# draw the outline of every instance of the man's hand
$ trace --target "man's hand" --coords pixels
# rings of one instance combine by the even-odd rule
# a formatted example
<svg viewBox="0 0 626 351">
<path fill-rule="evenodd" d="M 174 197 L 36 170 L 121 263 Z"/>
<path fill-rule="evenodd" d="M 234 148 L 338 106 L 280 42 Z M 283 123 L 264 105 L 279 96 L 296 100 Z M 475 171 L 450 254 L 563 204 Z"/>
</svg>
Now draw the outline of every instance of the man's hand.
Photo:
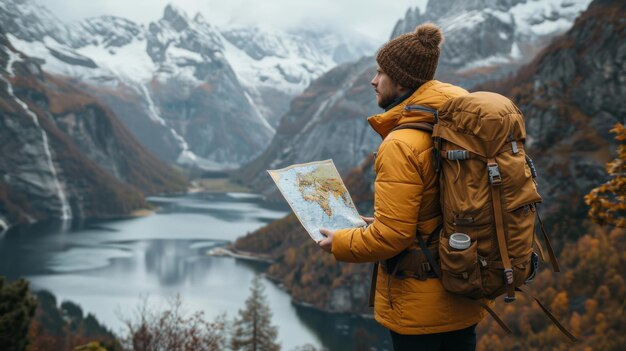
<svg viewBox="0 0 626 351">
<path fill-rule="evenodd" d="M 327 229 L 322 228 L 321 230 L 320 228 L 320 233 L 325 236 L 325 238 L 317 242 L 320 247 L 325 251 L 329 253 L 333 252 L 332 251 L 332 243 L 334 235 L 334 231 Z"/>
<path fill-rule="evenodd" d="M 375 218 L 374 217 L 370 217 L 360 216 L 363 221 L 368 225 L 370 225 L 374 222 Z"/>
</svg>

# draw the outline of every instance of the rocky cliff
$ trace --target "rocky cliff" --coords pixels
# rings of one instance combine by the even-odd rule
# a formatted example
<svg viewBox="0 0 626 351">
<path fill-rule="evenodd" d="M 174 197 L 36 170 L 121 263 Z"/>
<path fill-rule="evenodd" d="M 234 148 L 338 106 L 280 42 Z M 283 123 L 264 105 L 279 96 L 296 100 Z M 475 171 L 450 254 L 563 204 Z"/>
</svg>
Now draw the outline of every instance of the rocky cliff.
<svg viewBox="0 0 626 351">
<path fill-rule="evenodd" d="M 117 119 L 114 114 L 94 97 L 85 93 L 81 87 L 66 79 L 52 76 L 42 71 L 39 63 L 15 49 L 4 34 L 0 33 L 0 174 L 0 231 L 4 231 L 8 225 L 57 218 L 109 218 L 129 215 L 133 210 L 147 207 L 143 195 L 186 190 L 186 182 L 183 177 L 146 151 Z"/>
</svg>

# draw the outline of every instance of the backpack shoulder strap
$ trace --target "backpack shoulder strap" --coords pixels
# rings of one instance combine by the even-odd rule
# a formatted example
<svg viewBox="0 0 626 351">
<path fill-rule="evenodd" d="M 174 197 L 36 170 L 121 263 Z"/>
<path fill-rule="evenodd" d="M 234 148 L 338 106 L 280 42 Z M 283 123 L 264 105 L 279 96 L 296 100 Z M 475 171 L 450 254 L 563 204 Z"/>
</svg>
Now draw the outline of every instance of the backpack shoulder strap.
<svg viewBox="0 0 626 351">
<path fill-rule="evenodd" d="M 413 123 L 408 123 L 397 126 L 391 130 L 393 131 L 401 129 L 411 129 L 422 130 L 432 134 L 434 125 L 433 123 L 423 122 L 417 122 Z M 433 114 L 434 118 L 435 125 L 438 121 L 438 110 L 427 106 L 417 105 L 408 105 L 404 107 L 404 111 L 416 111 L 429 113 Z"/>
<path fill-rule="evenodd" d="M 433 124 L 425 122 L 418 122 L 414 123 L 408 123 L 402 124 L 397 126 L 391 130 L 392 132 L 396 130 L 407 129 L 412 129 L 425 131 L 432 134 L 433 130 Z"/>
</svg>

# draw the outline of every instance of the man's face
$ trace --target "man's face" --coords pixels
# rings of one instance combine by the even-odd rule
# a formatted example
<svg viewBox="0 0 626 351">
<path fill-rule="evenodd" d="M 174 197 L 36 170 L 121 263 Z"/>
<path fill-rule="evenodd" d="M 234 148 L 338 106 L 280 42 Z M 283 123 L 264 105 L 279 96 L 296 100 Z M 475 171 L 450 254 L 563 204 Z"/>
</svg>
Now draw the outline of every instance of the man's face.
<svg viewBox="0 0 626 351">
<path fill-rule="evenodd" d="M 403 87 L 395 83 L 386 73 L 382 71 L 380 67 L 377 67 L 377 72 L 374 78 L 372 79 L 371 84 L 374 88 L 376 93 L 376 98 L 378 106 L 384 109 L 388 106 L 392 104 L 397 98 L 401 96 L 404 91 Z"/>
</svg>

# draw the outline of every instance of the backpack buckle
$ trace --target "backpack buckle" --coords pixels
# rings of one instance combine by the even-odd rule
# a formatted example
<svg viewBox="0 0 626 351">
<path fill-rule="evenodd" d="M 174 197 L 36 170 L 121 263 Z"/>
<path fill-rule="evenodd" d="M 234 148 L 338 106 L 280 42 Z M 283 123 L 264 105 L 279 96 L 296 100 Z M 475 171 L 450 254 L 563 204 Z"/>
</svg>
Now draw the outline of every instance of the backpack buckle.
<svg viewBox="0 0 626 351">
<path fill-rule="evenodd" d="M 501 174 L 497 163 L 488 163 L 487 165 L 490 184 L 493 186 L 495 185 L 499 185 L 502 183 Z"/>
<path fill-rule="evenodd" d="M 469 155 L 467 151 L 468 150 L 448 150 L 447 153 L 446 158 L 449 160 L 465 160 L 469 159 Z"/>
</svg>

